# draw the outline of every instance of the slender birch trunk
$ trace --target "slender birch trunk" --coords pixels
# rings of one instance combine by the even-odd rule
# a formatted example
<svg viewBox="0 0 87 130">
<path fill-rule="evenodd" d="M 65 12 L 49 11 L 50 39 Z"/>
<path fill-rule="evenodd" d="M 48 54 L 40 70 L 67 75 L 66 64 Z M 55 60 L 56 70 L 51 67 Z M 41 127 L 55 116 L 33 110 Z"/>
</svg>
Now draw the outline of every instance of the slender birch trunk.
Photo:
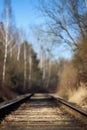
<svg viewBox="0 0 87 130">
<path fill-rule="evenodd" d="M 9 28 L 11 25 L 11 12 L 12 14 L 11 9 L 11 5 L 10 7 L 11 3 L 11 0 L 5 0 L 5 4 L 4 2 L 5 6 L 5 10 L 4 15 L 5 17 L 4 28 L 2 32 L 3 36 L 3 40 L 5 49 L 4 56 L 3 70 L 2 77 L 2 86 L 5 82 L 6 76 L 6 66 L 7 60 L 8 50 L 8 46 L 11 44 L 13 36 L 11 39 L 10 36 L 11 38 L 11 33 L 9 36 L 10 31 L 9 33 Z M 10 50 L 10 56 L 12 56 L 12 47 Z"/>
<path fill-rule="evenodd" d="M 4 36 L 5 42 L 5 48 L 4 59 L 3 72 L 3 80 L 2 78 L 3 84 L 5 82 L 6 68 L 7 56 L 7 52 L 8 52 L 7 48 L 9 44 L 9 10 L 7 5 L 6 7 L 6 13 L 5 11 L 6 15 L 6 21 L 5 34 L 5 38 Z"/>
<path fill-rule="evenodd" d="M 49 56 L 48 69 L 48 76 L 47 87 L 49 86 L 51 74 L 51 59 L 50 61 L 51 57 L 51 53 L 49 51 Z"/>
<path fill-rule="evenodd" d="M 32 74 L 32 56 L 31 52 L 31 48 L 30 46 L 29 53 L 29 87 L 31 87 Z"/>
<path fill-rule="evenodd" d="M 20 52 L 20 46 L 18 46 L 17 58 L 18 63 L 19 62 Z"/>
<path fill-rule="evenodd" d="M 26 86 L 26 59 L 27 61 L 26 54 L 26 43 L 24 43 L 24 90 Z"/>
<path fill-rule="evenodd" d="M 49 59 L 48 71 L 48 77 L 47 88 L 49 86 L 51 73 L 51 61 Z"/>
<path fill-rule="evenodd" d="M 40 67 L 42 70 L 43 66 L 43 48 L 44 47 L 40 46 Z"/>
<path fill-rule="evenodd" d="M 33 57 L 29 56 L 29 81 L 31 81 L 32 69 L 32 58 Z"/>
<path fill-rule="evenodd" d="M 3 80 L 2 78 L 4 84 L 5 80 L 5 76 L 6 68 L 7 56 L 7 44 L 5 44 L 5 50 L 4 59 L 3 72 Z"/>
</svg>

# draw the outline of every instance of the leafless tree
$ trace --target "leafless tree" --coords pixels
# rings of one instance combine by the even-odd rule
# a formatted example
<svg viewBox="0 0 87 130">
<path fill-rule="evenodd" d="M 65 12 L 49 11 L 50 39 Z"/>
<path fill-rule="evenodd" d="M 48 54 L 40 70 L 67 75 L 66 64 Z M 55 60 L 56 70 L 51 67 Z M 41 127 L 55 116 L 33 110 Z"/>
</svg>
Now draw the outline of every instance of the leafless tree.
<svg viewBox="0 0 87 130">
<path fill-rule="evenodd" d="M 3 12 L 4 20 L 3 24 L 4 22 L 3 26 L 4 24 L 4 29 L 2 31 L 3 40 L 2 38 L 3 41 L 2 42 L 5 48 L 4 58 L 3 73 L 2 80 L 4 84 L 5 81 L 6 67 L 7 58 L 8 52 L 10 52 L 11 55 L 9 56 L 12 56 L 12 49 L 14 45 L 14 39 L 13 34 L 14 32 L 12 30 L 12 25 L 11 27 L 12 23 L 12 19 L 11 21 L 12 14 L 11 5 L 11 0 L 5 0 L 4 3 L 4 11 Z M 9 51 L 7 50 L 9 49 Z"/>
<path fill-rule="evenodd" d="M 26 49 L 26 41 L 24 44 L 24 89 L 26 86 L 26 69 L 27 65 L 26 67 L 27 62 Z"/>
<path fill-rule="evenodd" d="M 31 87 L 32 74 L 32 46 L 30 44 L 29 51 L 29 87 Z"/>
<path fill-rule="evenodd" d="M 43 14 L 44 18 L 46 19 L 45 28 L 45 32 L 47 33 L 53 38 L 53 42 L 61 43 L 67 43 L 70 47 L 74 46 L 72 47 L 78 48 L 78 38 L 80 35 L 83 39 L 87 33 L 87 17 L 86 19 L 87 14 L 87 10 L 85 6 L 85 1 L 81 0 L 50 0 L 46 0 L 42 1 L 42 0 L 40 2 L 39 9 Z M 61 41 L 61 42 L 59 41 L 60 39 Z"/>
</svg>

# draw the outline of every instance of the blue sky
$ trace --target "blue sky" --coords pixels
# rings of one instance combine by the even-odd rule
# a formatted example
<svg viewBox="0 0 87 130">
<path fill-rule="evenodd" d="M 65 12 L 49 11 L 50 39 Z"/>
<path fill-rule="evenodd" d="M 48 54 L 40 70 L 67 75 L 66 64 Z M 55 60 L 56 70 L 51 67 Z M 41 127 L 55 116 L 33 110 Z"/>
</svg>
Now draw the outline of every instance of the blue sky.
<svg viewBox="0 0 87 130">
<path fill-rule="evenodd" d="M 11 3 L 12 7 L 13 15 L 14 15 L 16 23 L 18 27 L 22 27 L 26 29 L 29 25 L 34 24 L 39 24 L 37 23 L 42 21 L 42 19 L 39 19 L 37 10 L 36 10 L 35 6 L 37 6 L 38 2 L 38 0 L 12 0 L 12 5 Z M 3 8 L 3 4 L 4 0 L 0 0 L 0 13 L 1 13 Z"/>
<path fill-rule="evenodd" d="M 18 26 L 21 26 L 25 28 L 29 26 L 31 24 L 38 23 L 39 21 L 37 16 L 37 12 L 35 8 L 35 4 L 36 6 L 38 4 L 37 0 L 12 0 L 12 4 L 14 15 L 15 13 L 15 18 Z"/>
<path fill-rule="evenodd" d="M 30 31 L 31 26 L 35 25 L 39 24 L 38 25 L 42 23 L 44 19 L 41 18 L 43 17 L 40 17 L 39 13 L 35 7 L 40 3 L 38 1 L 40 0 L 12 0 L 12 7 L 13 15 L 15 20 L 16 26 L 24 29 L 25 31 L 30 33 L 29 35 L 28 33 L 29 38 L 31 43 L 33 43 L 35 50 L 39 51 L 38 49 L 38 45 L 34 43 L 36 42 L 36 41 L 34 37 L 32 35 L 31 37 L 31 32 L 30 32 L 31 30 Z M 62 57 L 69 58 L 71 57 L 71 54 L 69 50 L 67 51 L 66 52 L 67 48 L 66 50 L 64 46 L 64 49 L 62 46 L 61 49 L 59 47 L 57 51 L 58 53 L 58 57 Z M 0 0 L 0 15 L 2 12 L 3 8 L 3 4 L 4 0 Z M 56 51 L 55 49 L 55 51 L 54 54 Z"/>
</svg>

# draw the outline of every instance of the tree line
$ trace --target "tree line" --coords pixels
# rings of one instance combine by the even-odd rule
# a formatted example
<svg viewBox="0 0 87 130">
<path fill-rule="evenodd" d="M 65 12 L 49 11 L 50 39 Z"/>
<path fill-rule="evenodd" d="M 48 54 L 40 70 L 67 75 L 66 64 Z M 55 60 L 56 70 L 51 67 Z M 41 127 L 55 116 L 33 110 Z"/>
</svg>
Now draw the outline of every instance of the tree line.
<svg viewBox="0 0 87 130">
<path fill-rule="evenodd" d="M 44 22 L 41 26 L 35 26 L 33 31 L 34 37 L 37 41 L 39 48 L 40 52 L 38 58 L 32 46 L 28 41 L 23 31 L 19 30 L 15 27 L 14 26 L 12 19 L 11 10 L 8 10 L 11 6 L 9 2 L 5 4 L 7 8 L 7 12 L 8 13 L 4 12 L 7 23 L 6 26 L 3 21 L 0 27 L 0 67 L 2 68 L 0 71 L 0 84 L 3 84 L 4 86 L 8 86 L 15 90 L 22 92 L 27 91 L 25 92 L 39 91 L 52 92 L 56 91 L 58 86 L 58 91 L 63 91 L 67 93 L 66 91 L 69 90 L 78 89 L 83 83 L 86 87 L 87 85 L 87 52 L 86 54 L 87 46 L 87 9 L 85 4 L 85 0 L 50 0 L 43 0 L 45 1 L 39 0 L 38 13 L 40 10 L 40 15 L 43 16 Z M 71 49 L 72 57 L 69 61 L 63 58 L 59 59 L 60 60 L 55 59 L 54 53 L 56 48 L 60 48 L 58 47 L 64 45 Z M 57 52 L 56 57 L 58 54 Z"/>
</svg>

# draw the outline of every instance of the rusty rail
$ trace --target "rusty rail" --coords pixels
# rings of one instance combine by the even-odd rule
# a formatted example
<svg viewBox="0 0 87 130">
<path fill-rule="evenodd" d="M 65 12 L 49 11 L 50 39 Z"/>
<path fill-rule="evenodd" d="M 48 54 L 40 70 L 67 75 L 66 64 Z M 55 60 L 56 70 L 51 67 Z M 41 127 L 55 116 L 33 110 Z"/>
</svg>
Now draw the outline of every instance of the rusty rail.
<svg viewBox="0 0 87 130">
<path fill-rule="evenodd" d="M 20 106 L 20 104 L 24 102 L 32 96 L 34 95 L 32 94 L 28 94 L 24 95 L 17 99 L 12 100 L 8 103 L 7 103 L 4 105 L 0 107 L 0 120 L 12 111 L 16 109 L 16 108 Z"/>
<path fill-rule="evenodd" d="M 80 108 L 77 107 L 66 101 L 61 98 L 55 96 L 51 96 L 56 103 L 60 103 L 62 107 L 63 107 L 68 110 L 68 112 L 74 115 L 75 117 L 80 119 L 87 124 L 87 112 L 86 112 Z"/>
</svg>

